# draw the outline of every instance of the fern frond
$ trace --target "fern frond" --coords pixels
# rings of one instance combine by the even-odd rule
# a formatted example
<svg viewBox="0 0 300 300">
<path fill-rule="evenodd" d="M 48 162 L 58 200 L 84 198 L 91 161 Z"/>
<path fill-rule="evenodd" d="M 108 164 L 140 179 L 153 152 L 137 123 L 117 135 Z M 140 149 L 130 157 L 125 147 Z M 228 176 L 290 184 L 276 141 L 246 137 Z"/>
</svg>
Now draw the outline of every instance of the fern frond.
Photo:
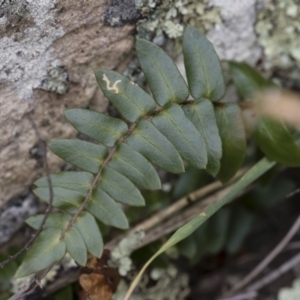
<svg viewBox="0 0 300 300">
<path fill-rule="evenodd" d="M 151 90 L 153 98 L 129 79 L 115 72 L 107 70 L 96 70 L 95 75 L 100 87 L 105 95 L 117 109 L 125 121 L 100 113 L 84 109 L 70 109 L 65 112 L 66 119 L 80 132 L 93 139 L 95 143 L 76 140 L 54 140 L 49 146 L 52 151 L 64 160 L 84 171 L 66 172 L 51 175 L 54 196 L 53 206 L 59 208 L 61 212 L 50 214 L 42 234 L 28 253 L 16 276 L 25 276 L 50 266 L 68 252 L 79 265 L 86 264 L 87 252 L 99 257 L 102 253 L 103 243 L 95 218 L 107 225 L 123 229 L 128 227 L 127 219 L 117 202 L 135 206 L 143 206 L 145 202 L 138 187 L 149 189 L 159 189 L 161 184 L 154 165 L 175 174 L 184 172 L 184 161 L 203 169 L 208 168 L 208 172 L 215 175 L 219 172 L 222 153 L 221 142 L 213 107 L 210 101 L 220 100 L 225 90 L 220 62 L 209 41 L 196 30 L 189 26 L 184 37 L 184 52 L 190 91 L 196 100 L 187 101 L 189 94 L 187 85 L 171 58 L 159 47 L 145 40 L 138 40 L 136 46 L 138 58 Z M 48 182 L 44 177 L 35 182 L 35 194 L 45 202 L 49 202 L 50 196 Z M 46 255 L 53 256 L 41 265 L 33 258 L 35 253 L 46 247 L 46 239 L 53 244 L 52 251 Z M 28 224 L 34 228 L 41 224 L 42 215 L 28 218 Z M 223 149 L 223 159 L 228 153 Z M 192 43 L 196 48 L 191 51 Z"/>
</svg>

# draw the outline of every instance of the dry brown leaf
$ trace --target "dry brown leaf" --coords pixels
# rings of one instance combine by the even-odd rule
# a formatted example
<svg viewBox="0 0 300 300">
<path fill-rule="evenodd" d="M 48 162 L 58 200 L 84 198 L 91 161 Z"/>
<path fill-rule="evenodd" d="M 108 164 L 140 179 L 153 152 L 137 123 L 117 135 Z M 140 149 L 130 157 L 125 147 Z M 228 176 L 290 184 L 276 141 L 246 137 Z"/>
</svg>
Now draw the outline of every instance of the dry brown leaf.
<svg viewBox="0 0 300 300">
<path fill-rule="evenodd" d="M 113 294 L 116 290 L 120 280 L 120 276 L 117 269 L 109 267 L 107 263 L 109 258 L 110 254 L 109 250 L 104 250 L 102 257 L 99 259 L 93 256 L 89 256 L 88 262 L 86 267 L 82 268 L 80 277 L 79 278 L 79 282 L 83 290 L 81 291 L 80 296 L 80 300 L 84 300 L 88 299 L 93 300 L 111 300 Z"/>
</svg>

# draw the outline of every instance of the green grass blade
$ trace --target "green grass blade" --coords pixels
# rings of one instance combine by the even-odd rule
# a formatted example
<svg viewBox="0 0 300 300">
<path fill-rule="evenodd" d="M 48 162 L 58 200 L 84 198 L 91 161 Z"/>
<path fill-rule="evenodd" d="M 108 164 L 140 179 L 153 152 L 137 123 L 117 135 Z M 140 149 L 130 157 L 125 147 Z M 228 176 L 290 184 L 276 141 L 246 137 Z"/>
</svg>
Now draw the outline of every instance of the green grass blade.
<svg viewBox="0 0 300 300">
<path fill-rule="evenodd" d="M 217 202 L 208 207 L 206 210 L 183 226 L 177 230 L 161 248 L 148 260 L 132 283 L 128 291 L 125 296 L 124 300 L 128 300 L 132 293 L 135 288 L 141 279 L 143 274 L 147 268 L 155 258 L 164 252 L 168 249 L 184 239 L 190 235 L 210 217 L 222 207 L 235 197 L 237 194 L 253 182 L 276 164 L 274 161 L 271 161 L 266 158 L 263 158 L 256 164 L 240 179 L 236 182 L 228 193 Z"/>
</svg>

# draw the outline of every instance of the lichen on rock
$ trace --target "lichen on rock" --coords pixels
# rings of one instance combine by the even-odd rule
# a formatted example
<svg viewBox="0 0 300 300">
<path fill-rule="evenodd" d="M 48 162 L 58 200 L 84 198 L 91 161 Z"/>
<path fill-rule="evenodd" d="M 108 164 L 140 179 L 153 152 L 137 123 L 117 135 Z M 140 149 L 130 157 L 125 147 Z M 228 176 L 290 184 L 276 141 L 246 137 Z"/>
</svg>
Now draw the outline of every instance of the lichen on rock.
<svg viewBox="0 0 300 300">
<path fill-rule="evenodd" d="M 30 192 L 26 191 L 26 192 L 14 197 L 8 202 L 7 202 L 5 206 L 1 207 L 0 212 L 0 245 L 10 240 L 17 230 L 19 230 L 23 224 L 25 219 L 34 214 L 38 212 L 38 204 L 36 197 Z"/>
<path fill-rule="evenodd" d="M 219 8 L 221 13 L 222 22 L 218 24 L 208 32 L 207 37 L 213 44 L 220 59 L 228 60 L 245 61 L 253 65 L 257 63 L 261 56 L 261 49 L 256 42 L 256 36 L 254 28 L 256 20 L 256 0 L 241 0 L 237 1 L 227 0 L 210 0 L 211 4 Z"/>
<path fill-rule="evenodd" d="M 6 20 L 12 18 L 16 16 L 20 17 L 24 17 L 29 16 L 30 12 L 28 8 L 29 4 L 29 2 L 25 0 L 4 0 L 0 1 L 0 20 L 2 19 L 2 18 Z M 4 25 L 6 23 L 2 21 L 1 23 L 1 20 L 0 24 Z"/>
<path fill-rule="evenodd" d="M 172 265 L 169 265 L 166 269 L 158 268 L 153 268 L 150 274 L 144 274 L 143 278 L 137 287 L 137 292 L 132 294 L 130 298 L 132 300 L 145 300 L 143 299 L 152 300 L 182 300 L 186 299 L 190 292 L 189 283 L 189 277 L 186 273 L 180 272 Z M 127 283 L 122 279 L 118 286 L 117 292 L 113 295 L 113 300 L 119 300 L 123 299 L 128 289 Z"/>
<path fill-rule="evenodd" d="M 54 92 L 58 94 L 64 94 L 67 92 L 68 88 L 68 74 L 64 67 L 53 63 L 52 64 L 47 70 L 47 74 L 45 78 L 42 81 L 40 88 L 45 90 L 47 91 Z"/>
<path fill-rule="evenodd" d="M 257 40 L 258 44 L 262 47 L 265 55 L 262 66 L 264 70 L 271 74 L 274 74 L 277 82 L 289 89 L 293 88 L 300 89 L 300 42 L 299 36 L 300 28 L 300 0 L 260 0 L 259 3 L 261 7 L 255 29 L 258 37 Z"/>
<path fill-rule="evenodd" d="M 264 52 L 268 61 L 267 64 L 270 65 L 285 68 L 289 67 L 296 63 L 300 67 L 300 41 L 299 37 L 300 25 L 300 2 L 297 0 L 274 0 L 269 2 L 264 1 L 264 6 L 258 15 L 258 21 L 255 28 L 258 36 L 258 43 L 264 48 Z"/>
<path fill-rule="evenodd" d="M 205 0 L 200 3 L 192 0 L 162 0 L 159 4 L 155 1 L 149 0 L 136 0 L 136 6 L 140 10 L 144 20 L 142 20 L 138 27 L 138 36 L 143 38 L 152 39 L 165 33 L 168 38 L 176 38 L 181 37 L 185 26 L 189 24 L 194 26 L 201 31 L 204 32 L 211 28 L 217 23 L 221 21 L 219 8 L 210 5 L 210 0 Z"/>
<path fill-rule="evenodd" d="M 109 5 L 106 10 L 104 14 L 104 18 L 105 24 L 114 27 L 120 27 L 125 25 L 126 24 L 134 24 L 141 17 L 140 13 L 138 9 L 135 5 L 135 0 L 111 0 Z"/>
<path fill-rule="evenodd" d="M 62 112 L 69 107 L 95 108 L 100 111 L 105 111 L 108 103 L 97 85 L 93 71 L 98 68 L 113 69 L 122 72 L 125 67 L 124 62 L 130 54 L 133 44 L 133 26 L 127 25 L 117 29 L 105 25 L 102 18 L 107 7 L 108 1 L 91 0 L 82 2 L 77 0 L 27 0 L 27 8 L 29 13 L 21 17 L 7 10 L 3 13 L 4 1 L 0 0 L 0 24 L 0 136 L 0 207 L 30 186 L 43 172 L 41 165 L 33 156 L 37 139 L 27 116 L 30 112 L 45 142 L 59 138 L 74 138 L 76 134 L 75 129 L 67 123 Z M 51 173 L 60 171 L 64 163 L 49 151 L 47 155 Z M 6 0 L 4 4 L 20 3 L 25 0 Z M 10 10 L 16 6 L 9 6 Z"/>
<path fill-rule="evenodd" d="M 53 26 L 55 7 L 57 0 L 47 0 L 35 1 L 31 0 L 11 1 L 6 0 L 0 5 L 4 7 L 5 14 L 1 17 L 7 19 L 9 14 L 22 15 L 26 10 L 26 17 L 30 19 L 26 28 L 21 32 L 12 32 L 10 36 L 5 35 L 0 41 L 0 84 L 10 84 L 14 82 L 20 98 L 28 99 L 31 97 L 33 89 L 38 88 L 41 84 L 41 82 L 47 73 L 47 69 L 52 59 L 50 46 L 53 42 L 64 34 L 63 28 L 57 25 Z M 2 20 L 2 27 L 7 25 Z"/>
</svg>

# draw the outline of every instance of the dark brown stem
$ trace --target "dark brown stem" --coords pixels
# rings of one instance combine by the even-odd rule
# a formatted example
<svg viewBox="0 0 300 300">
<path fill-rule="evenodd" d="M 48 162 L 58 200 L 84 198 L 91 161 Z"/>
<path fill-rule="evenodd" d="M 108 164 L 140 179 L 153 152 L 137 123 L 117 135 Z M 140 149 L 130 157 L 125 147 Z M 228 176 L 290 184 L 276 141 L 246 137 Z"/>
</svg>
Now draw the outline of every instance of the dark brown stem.
<svg viewBox="0 0 300 300">
<path fill-rule="evenodd" d="M 50 213 L 52 209 L 53 197 L 53 189 L 50 174 L 49 167 L 47 159 L 47 149 L 45 144 L 43 140 L 42 140 L 37 127 L 32 117 L 31 113 L 30 112 L 27 116 L 35 132 L 35 134 L 38 140 L 39 146 L 42 151 L 43 162 L 44 170 L 46 174 L 49 188 L 49 192 L 50 196 L 49 200 L 49 204 L 45 212 L 45 214 L 41 224 L 37 231 L 30 239 L 23 248 L 18 251 L 17 253 L 12 256 L 11 256 L 0 264 L 0 269 L 1 269 L 7 264 L 11 261 L 15 259 L 24 252 L 27 251 L 36 239 L 42 230 Z"/>
<path fill-rule="evenodd" d="M 75 223 L 78 217 L 82 212 L 90 199 L 95 188 L 101 177 L 103 170 L 108 164 L 113 157 L 119 144 L 122 143 L 126 142 L 127 139 L 132 133 L 136 127 L 136 123 L 132 123 L 134 124 L 131 124 L 127 133 L 118 140 L 116 146 L 115 146 L 110 150 L 109 154 L 105 160 L 102 164 L 99 171 L 93 181 L 88 193 L 76 213 L 71 219 L 68 223 L 66 227 L 62 232 L 60 238 L 60 239 L 64 239 L 65 235 Z"/>
<path fill-rule="evenodd" d="M 108 156 L 105 160 L 101 166 L 100 170 L 97 174 L 93 181 L 88 193 L 76 213 L 71 219 L 68 223 L 66 227 L 61 234 L 60 239 L 62 239 L 64 238 L 66 233 L 73 225 L 78 217 L 84 209 L 86 205 L 90 199 L 95 188 L 101 176 L 102 172 L 104 168 L 109 162 L 115 153 L 116 149 L 116 145 L 110 152 Z"/>
</svg>

